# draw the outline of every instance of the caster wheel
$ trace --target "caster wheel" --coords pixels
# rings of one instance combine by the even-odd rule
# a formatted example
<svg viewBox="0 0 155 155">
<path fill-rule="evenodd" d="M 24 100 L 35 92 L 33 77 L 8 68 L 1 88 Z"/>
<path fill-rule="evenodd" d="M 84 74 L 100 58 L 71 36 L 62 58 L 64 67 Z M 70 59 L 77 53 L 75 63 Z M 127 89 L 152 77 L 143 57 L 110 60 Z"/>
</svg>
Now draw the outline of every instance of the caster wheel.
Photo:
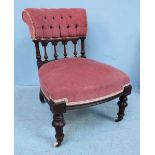
<svg viewBox="0 0 155 155">
<path fill-rule="evenodd" d="M 119 122 L 124 118 L 121 117 L 116 119 L 115 118 L 115 122 Z"/>
<path fill-rule="evenodd" d="M 58 147 L 62 144 L 61 143 L 56 141 L 54 144 L 54 147 Z"/>
</svg>

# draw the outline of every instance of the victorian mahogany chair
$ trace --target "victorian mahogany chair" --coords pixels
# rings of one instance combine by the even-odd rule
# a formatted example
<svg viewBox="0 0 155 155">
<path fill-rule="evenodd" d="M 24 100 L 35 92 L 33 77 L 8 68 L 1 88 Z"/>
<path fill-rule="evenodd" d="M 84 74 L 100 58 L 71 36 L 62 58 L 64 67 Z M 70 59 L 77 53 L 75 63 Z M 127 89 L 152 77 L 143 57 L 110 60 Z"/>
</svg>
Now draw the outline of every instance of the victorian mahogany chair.
<svg viewBox="0 0 155 155">
<path fill-rule="evenodd" d="M 66 9 L 44 9 L 28 8 L 23 11 L 22 15 L 23 19 L 28 26 L 30 31 L 31 37 L 35 45 L 36 51 L 36 57 L 37 61 L 39 78 L 40 82 L 40 89 L 39 98 L 42 103 L 47 102 L 53 114 L 53 119 L 52 124 L 55 129 L 56 133 L 56 141 L 55 146 L 59 146 L 63 140 L 64 137 L 63 130 L 65 123 L 63 115 L 66 111 L 74 109 L 87 107 L 103 103 L 114 99 L 119 97 L 119 103 L 118 101 L 119 110 L 117 119 L 115 121 L 117 122 L 123 119 L 125 109 L 127 105 L 127 97 L 131 92 L 131 87 L 128 75 L 121 71 L 109 65 L 92 60 L 86 58 L 84 41 L 86 37 L 87 27 L 87 20 L 86 13 L 85 9 L 80 8 Z M 74 58 L 67 58 L 67 54 L 66 45 L 70 40 L 73 44 L 73 49 Z M 57 47 L 58 42 L 62 43 L 64 50 L 64 57 L 58 60 L 58 56 Z M 47 49 L 46 50 L 47 45 L 54 45 L 53 54 L 54 60 L 48 60 Z M 76 45 L 79 39 L 80 40 L 81 46 L 81 50 L 79 54 L 78 54 Z M 44 58 L 41 57 L 40 48 L 40 43 L 43 47 L 44 51 Z"/>
</svg>

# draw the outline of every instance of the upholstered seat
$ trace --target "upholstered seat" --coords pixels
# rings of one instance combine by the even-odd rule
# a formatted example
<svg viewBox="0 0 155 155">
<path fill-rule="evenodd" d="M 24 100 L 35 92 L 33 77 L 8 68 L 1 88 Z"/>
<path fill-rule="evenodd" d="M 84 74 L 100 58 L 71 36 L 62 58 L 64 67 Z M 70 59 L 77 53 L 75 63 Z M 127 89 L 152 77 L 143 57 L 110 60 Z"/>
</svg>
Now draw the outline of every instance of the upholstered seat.
<svg viewBox="0 0 155 155">
<path fill-rule="evenodd" d="M 129 79 L 127 75 L 121 71 L 109 65 L 104 64 L 90 59 L 78 58 L 68 58 L 66 59 L 61 59 L 47 63 L 40 68 L 39 71 L 39 76 L 40 80 L 41 88 L 44 93 L 49 100 L 51 99 L 55 102 L 66 101 L 67 106 L 68 105 L 81 104 L 88 103 L 100 100 L 102 100 L 111 96 L 118 94 L 123 91 L 125 86 L 129 85 Z"/>
</svg>

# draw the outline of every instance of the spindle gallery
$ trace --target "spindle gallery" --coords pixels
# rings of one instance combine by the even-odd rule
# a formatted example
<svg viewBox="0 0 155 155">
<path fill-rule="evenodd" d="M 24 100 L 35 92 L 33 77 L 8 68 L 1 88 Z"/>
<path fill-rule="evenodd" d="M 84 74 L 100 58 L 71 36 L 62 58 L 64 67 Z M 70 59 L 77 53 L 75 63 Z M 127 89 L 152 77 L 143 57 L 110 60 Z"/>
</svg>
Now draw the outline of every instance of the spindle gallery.
<svg viewBox="0 0 155 155">
<path fill-rule="evenodd" d="M 63 44 L 64 48 L 64 58 L 67 58 L 66 44 L 70 41 L 73 43 L 74 47 L 74 53 L 73 51 L 74 57 L 77 57 L 77 52 L 76 47 L 78 40 L 81 40 L 81 56 L 82 58 L 86 58 L 85 54 L 84 41 L 87 38 L 85 37 L 76 37 L 70 38 L 72 37 L 67 37 L 68 38 L 51 39 L 53 40 L 49 39 L 43 40 L 37 39 L 39 40 L 33 40 L 34 44 L 35 44 L 36 52 L 36 56 L 38 68 L 39 68 L 44 64 L 50 61 L 54 61 L 52 60 L 48 60 L 48 57 L 46 49 L 47 45 L 51 44 L 54 48 L 54 55 L 53 55 L 55 60 L 59 59 L 58 58 L 57 47 L 56 49 L 58 42 L 61 42 Z M 39 46 L 40 42 L 43 47 L 44 49 L 44 60 L 41 59 L 41 55 Z"/>
</svg>

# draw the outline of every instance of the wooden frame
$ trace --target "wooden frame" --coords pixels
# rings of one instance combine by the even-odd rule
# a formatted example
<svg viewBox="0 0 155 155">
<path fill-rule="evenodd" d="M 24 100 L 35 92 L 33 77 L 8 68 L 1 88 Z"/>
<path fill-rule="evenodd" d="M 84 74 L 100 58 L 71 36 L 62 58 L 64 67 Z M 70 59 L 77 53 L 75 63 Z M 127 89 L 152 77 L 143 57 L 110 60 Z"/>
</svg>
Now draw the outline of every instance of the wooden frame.
<svg viewBox="0 0 155 155">
<path fill-rule="evenodd" d="M 116 120 L 114 121 L 118 122 L 122 120 L 124 115 L 125 109 L 127 106 L 127 96 L 131 94 L 131 92 L 132 86 L 130 85 L 126 86 L 125 86 L 123 91 L 122 92 L 110 97 L 106 98 L 106 99 L 95 102 L 87 103 L 88 104 L 74 105 L 65 105 L 67 104 L 63 101 L 64 102 L 55 103 L 47 98 L 40 89 L 39 97 L 41 102 L 43 103 L 47 102 L 50 107 L 50 109 L 53 114 L 53 119 L 52 124 L 55 129 L 56 133 L 55 138 L 56 136 L 56 143 L 53 145 L 57 147 L 62 143 L 64 137 L 63 128 L 65 124 L 65 123 L 63 115 L 66 111 L 74 109 L 78 109 L 87 107 L 92 106 L 110 101 L 114 99 L 119 98 L 118 104 L 119 108 L 119 110 L 117 114 L 118 116 Z M 48 61 L 53 61 L 58 59 L 58 56 L 56 47 L 58 43 L 58 42 L 62 42 L 62 43 L 64 47 L 64 58 L 68 58 L 67 57 L 66 45 L 68 41 L 72 41 L 72 42 L 74 46 L 74 52 L 73 50 L 74 57 L 77 57 L 77 52 L 76 47 L 78 39 L 79 40 L 81 40 L 81 49 L 80 54 L 81 52 L 81 57 L 86 58 L 85 52 L 85 48 L 84 39 L 85 41 L 86 37 L 71 37 L 73 38 L 68 37 L 67 38 L 49 39 L 43 39 L 33 40 L 36 50 L 36 57 L 37 61 L 38 69 L 43 65 L 46 63 L 50 62 Z M 49 43 L 54 46 L 54 60 L 48 60 L 48 56 L 47 53 L 46 48 Z M 39 44 L 40 42 L 44 49 L 44 60 L 42 60 L 39 47 Z"/>
</svg>

